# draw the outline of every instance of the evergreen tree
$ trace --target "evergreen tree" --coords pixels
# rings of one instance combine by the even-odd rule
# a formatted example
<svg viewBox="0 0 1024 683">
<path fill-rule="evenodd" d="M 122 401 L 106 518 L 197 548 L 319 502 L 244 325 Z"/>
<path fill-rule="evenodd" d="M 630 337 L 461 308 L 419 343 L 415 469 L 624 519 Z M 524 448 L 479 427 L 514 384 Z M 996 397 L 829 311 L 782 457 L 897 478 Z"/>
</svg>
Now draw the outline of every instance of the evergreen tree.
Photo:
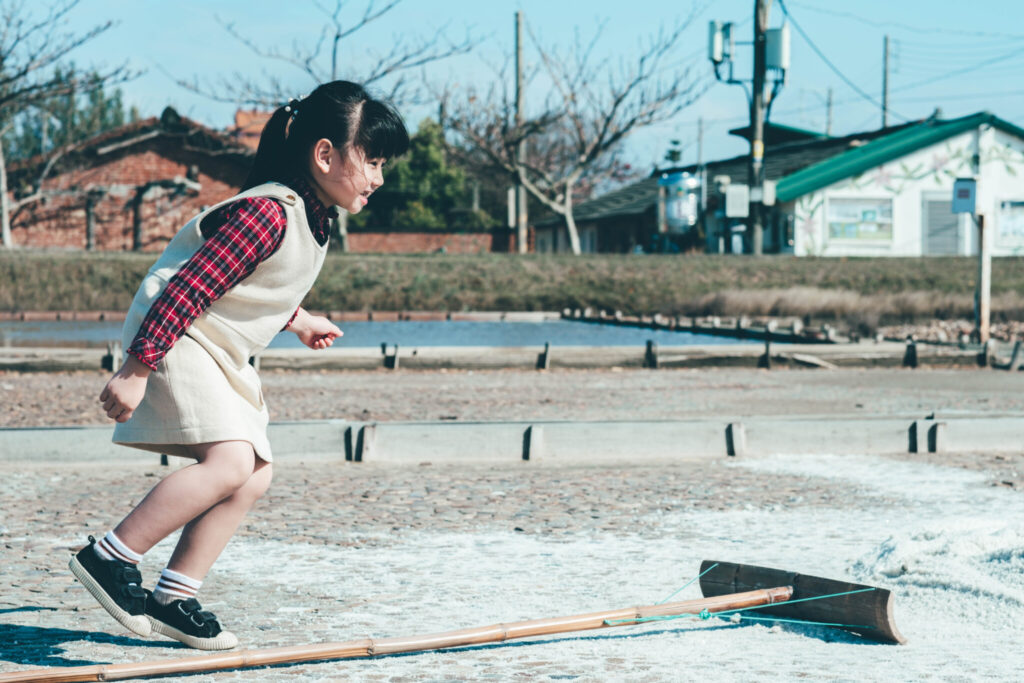
<svg viewBox="0 0 1024 683">
<path fill-rule="evenodd" d="M 48 97 L 39 101 L 15 115 L 14 124 L 4 137 L 3 143 L 7 158 L 12 161 L 48 153 L 63 146 L 84 140 L 98 134 L 138 119 L 138 112 L 134 109 L 126 114 L 120 89 L 104 89 L 99 75 L 94 73 L 87 78 L 76 77 L 74 65 L 64 69 L 56 68 L 55 80 L 69 82 L 68 92 Z M 76 78 L 78 83 L 84 83 L 82 88 L 74 88 Z"/>
<path fill-rule="evenodd" d="M 465 173 L 447 161 L 441 127 L 436 121 L 425 119 L 411 139 L 410 152 L 404 157 L 389 163 L 384 172 L 384 185 L 376 191 L 367 209 L 349 218 L 349 225 L 353 228 L 446 230 L 491 228 L 497 222 L 484 211 L 472 211 Z"/>
</svg>

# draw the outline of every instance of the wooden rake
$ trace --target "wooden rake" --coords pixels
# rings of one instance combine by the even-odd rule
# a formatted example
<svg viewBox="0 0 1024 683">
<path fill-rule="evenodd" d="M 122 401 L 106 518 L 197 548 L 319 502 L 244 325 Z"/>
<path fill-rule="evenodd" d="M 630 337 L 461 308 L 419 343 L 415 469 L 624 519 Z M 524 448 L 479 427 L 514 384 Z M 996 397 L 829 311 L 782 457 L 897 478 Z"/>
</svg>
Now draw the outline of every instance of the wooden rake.
<svg viewBox="0 0 1024 683">
<path fill-rule="evenodd" d="M 498 643 L 517 639 L 629 625 L 688 616 L 706 619 L 715 614 L 753 614 L 841 629 L 878 642 L 901 644 L 906 641 L 895 627 L 892 611 L 893 596 L 889 590 L 756 566 L 706 560 L 701 564 L 700 587 L 705 598 L 570 616 L 517 622 L 432 634 L 252 650 L 134 663 L 30 670 L 0 674 L 0 683 L 13 682 L 103 681 L 261 667 L 284 664 L 368 657 Z"/>
</svg>

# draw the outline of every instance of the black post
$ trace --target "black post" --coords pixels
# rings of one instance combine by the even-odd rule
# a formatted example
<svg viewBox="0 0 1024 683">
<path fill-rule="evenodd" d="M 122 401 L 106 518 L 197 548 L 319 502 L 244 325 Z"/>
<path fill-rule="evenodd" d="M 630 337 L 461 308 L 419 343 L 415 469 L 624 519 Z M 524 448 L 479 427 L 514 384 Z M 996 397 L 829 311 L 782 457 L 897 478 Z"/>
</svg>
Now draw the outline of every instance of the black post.
<svg viewBox="0 0 1024 683">
<path fill-rule="evenodd" d="M 751 129 L 750 154 L 748 173 L 748 182 L 750 189 L 750 202 L 748 223 L 750 227 L 751 250 L 754 255 L 763 254 L 763 197 L 764 171 L 763 165 L 764 149 L 765 93 L 767 62 L 765 33 L 767 28 L 770 8 L 770 0 L 755 0 L 753 81 L 750 113 Z"/>
</svg>

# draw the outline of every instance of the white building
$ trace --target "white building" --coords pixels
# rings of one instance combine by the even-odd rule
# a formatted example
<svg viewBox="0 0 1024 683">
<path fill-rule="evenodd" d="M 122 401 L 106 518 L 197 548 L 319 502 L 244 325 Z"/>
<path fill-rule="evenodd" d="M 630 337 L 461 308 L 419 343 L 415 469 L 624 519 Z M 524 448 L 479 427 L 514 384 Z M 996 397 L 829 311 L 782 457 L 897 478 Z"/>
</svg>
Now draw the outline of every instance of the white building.
<svg viewBox="0 0 1024 683">
<path fill-rule="evenodd" d="M 951 213 L 952 187 L 956 177 L 977 178 L 977 213 L 983 215 L 993 256 L 1024 254 L 1024 130 L 986 112 L 950 120 L 928 119 L 857 146 L 777 180 L 777 210 L 792 219 L 791 251 L 798 255 L 837 256 L 901 256 L 968 255 L 977 253 L 977 231 L 969 215 Z"/>
<path fill-rule="evenodd" d="M 977 178 L 977 213 L 983 214 L 993 256 L 1024 254 L 1024 130 L 985 111 L 968 116 L 949 120 L 934 117 L 835 138 L 776 124 L 766 127 L 765 175 L 775 186 L 776 204 L 765 209 L 764 253 L 788 253 L 803 256 L 898 256 L 902 257 L 977 254 L 976 229 L 970 216 L 951 213 L 952 187 L 956 177 Z M 708 253 L 750 251 L 750 240 L 742 218 L 726 218 L 723 191 L 728 184 L 746 184 L 749 158 L 745 155 L 694 166 L 668 169 L 606 195 L 579 204 L 574 211 L 586 252 L 663 251 L 670 239 L 686 249 L 699 244 L 695 230 L 703 230 Z M 692 235 L 662 235 L 658 223 L 658 178 L 664 172 L 685 172 L 706 177 L 706 208 Z M 536 251 L 567 251 L 568 240 L 561 218 L 553 217 L 535 222 Z M 746 128 L 730 132 L 745 137 Z"/>
</svg>

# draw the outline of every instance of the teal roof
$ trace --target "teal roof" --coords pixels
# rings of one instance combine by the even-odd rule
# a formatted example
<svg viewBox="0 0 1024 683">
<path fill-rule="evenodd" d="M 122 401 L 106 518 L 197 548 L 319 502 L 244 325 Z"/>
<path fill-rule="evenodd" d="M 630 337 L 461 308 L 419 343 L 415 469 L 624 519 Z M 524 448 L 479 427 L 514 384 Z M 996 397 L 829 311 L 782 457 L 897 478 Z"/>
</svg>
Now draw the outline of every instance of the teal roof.
<svg viewBox="0 0 1024 683">
<path fill-rule="evenodd" d="M 778 202 L 787 202 L 850 177 L 855 177 L 869 170 L 961 133 L 985 124 L 1024 139 L 1024 130 L 987 112 L 980 112 L 969 116 L 948 120 L 928 119 L 879 138 L 807 167 L 780 179 L 776 188 L 776 197 Z"/>
</svg>

